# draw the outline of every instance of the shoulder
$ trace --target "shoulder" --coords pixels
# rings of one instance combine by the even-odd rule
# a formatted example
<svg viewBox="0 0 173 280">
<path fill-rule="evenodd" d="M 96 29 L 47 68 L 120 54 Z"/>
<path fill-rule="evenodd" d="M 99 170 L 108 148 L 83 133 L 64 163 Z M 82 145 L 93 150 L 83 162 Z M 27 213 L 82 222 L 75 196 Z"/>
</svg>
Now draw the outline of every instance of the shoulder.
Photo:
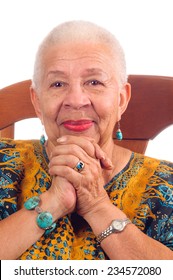
<svg viewBox="0 0 173 280">
<path fill-rule="evenodd" d="M 39 140 L 16 140 L 8 138 L 1 138 L 0 141 L 0 150 L 7 149 L 11 149 L 9 148 L 13 149 L 18 148 L 18 149 L 23 148 L 30 146 L 34 146 L 32 145 L 40 143 L 39 142 Z"/>
<path fill-rule="evenodd" d="M 145 181 L 146 187 L 146 193 L 148 193 L 148 197 L 146 194 L 145 198 L 160 200 L 160 206 L 164 207 L 168 212 L 172 213 L 173 205 L 173 163 L 169 161 L 157 159 L 146 156 L 142 156 L 138 156 L 143 158 L 143 166 L 141 174 L 143 174 L 144 175 L 140 177 L 140 183 L 144 181 Z M 157 206 L 158 208 L 158 203 Z M 168 210 L 169 207 L 169 212 Z"/>
<path fill-rule="evenodd" d="M 154 171 L 165 172 L 172 172 L 173 168 L 173 162 L 168 161 L 160 159 L 150 157 L 142 154 L 136 153 L 135 152 L 132 160 L 134 164 L 136 164 L 135 163 L 140 165 L 144 168 L 151 169 Z"/>
<path fill-rule="evenodd" d="M 153 157 L 144 156 L 144 162 L 146 162 L 146 164 L 152 167 L 156 170 L 156 173 L 157 171 L 159 176 L 159 174 L 161 175 L 165 173 L 171 173 L 172 175 L 173 167 L 173 162 L 162 159 L 152 158 Z"/>
<path fill-rule="evenodd" d="M 148 179 L 146 186 L 146 191 L 142 201 L 142 205 L 149 209 L 150 207 L 150 217 L 148 216 L 146 227 L 146 231 L 147 235 L 151 236 L 165 245 L 171 249 L 173 249 L 173 237 L 171 233 L 172 232 L 173 210 L 173 163 L 169 161 L 147 157 L 148 156 L 143 156 L 144 160 L 144 166 L 145 170 L 152 170 L 151 175 Z M 150 219 L 151 216 L 153 216 L 153 220 Z"/>
<path fill-rule="evenodd" d="M 15 169 L 22 170 L 23 168 L 23 164 L 26 160 L 28 157 L 32 157 L 35 153 L 35 150 L 39 149 L 35 147 L 39 146 L 39 140 L 21 140 L 7 139 L 5 138 L 0 140 L 0 164 L 1 170 L 5 168 L 8 169 Z"/>
<path fill-rule="evenodd" d="M 131 162 L 131 165 L 132 169 L 138 170 L 137 174 L 142 176 L 138 177 L 147 179 L 148 183 L 152 185 L 155 181 L 155 186 L 165 185 L 165 184 L 170 187 L 172 187 L 173 185 L 173 162 L 168 161 L 160 159 L 154 158 L 140 154 L 134 152 L 134 156 Z"/>
</svg>

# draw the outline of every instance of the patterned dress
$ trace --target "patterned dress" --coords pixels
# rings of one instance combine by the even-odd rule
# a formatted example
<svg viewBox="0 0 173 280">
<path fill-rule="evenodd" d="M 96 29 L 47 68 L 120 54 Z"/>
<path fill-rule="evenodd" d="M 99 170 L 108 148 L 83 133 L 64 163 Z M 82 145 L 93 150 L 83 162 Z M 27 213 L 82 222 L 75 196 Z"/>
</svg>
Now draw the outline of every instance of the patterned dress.
<svg viewBox="0 0 173 280">
<path fill-rule="evenodd" d="M 149 236 L 162 243 L 173 251 L 173 163 L 144 156 L 133 152 L 130 160 L 123 170 L 112 178 L 105 188 L 113 204 L 122 209 L 131 220 L 138 228 Z M 44 147 L 38 140 L 18 141 L 7 139 L 2 139 L 0 143 L 0 220 L 4 219 L 21 208 L 26 200 L 31 197 L 45 192 L 51 186 L 51 178 L 48 173 L 48 158 Z M 41 238 L 36 242 L 21 255 L 19 259 L 28 260 L 28 259 L 59 260 L 97 260 L 108 259 L 98 242 L 90 227 L 81 217 L 75 213 L 58 219 L 56 229 L 48 235 L 43 234 Z"/>
</svg>

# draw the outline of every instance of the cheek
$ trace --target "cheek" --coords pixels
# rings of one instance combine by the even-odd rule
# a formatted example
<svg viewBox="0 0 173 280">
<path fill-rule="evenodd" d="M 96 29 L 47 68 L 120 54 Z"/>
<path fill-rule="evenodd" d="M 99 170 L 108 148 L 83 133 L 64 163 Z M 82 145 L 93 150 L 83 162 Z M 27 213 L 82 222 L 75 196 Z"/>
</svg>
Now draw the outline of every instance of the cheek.
<svg viewBox="0 0 173 280">
<path fill-rule="evenodd" d="M 115 120 L 117 112 L 118 104 L 117 104 L 118 102 L 114 100 L 108 98 L 102 102 L 99 102 L 98 106 L 97 104 L 97 111 L 100 118 L 100 119 L 110 121 L 112 119 L 114 119 Z"/>
<path fill-rule="evenodd" d="M 45 99 L 42 104 L 42 110 L 43 120 L 50 121 L 56 120 L 57 116 L 59 109 L 60 106 L 59 106 L 58 102 L 54 101 L 56 100 Z"/>
<path fill-rule="evenodd" d="M 45 102 L 42 108 L 42 113 L 43 123 L 45 130 L 46 134 L 50 141 L 56 145 L 56 140 L 59 136 L 59 130 L 57 124 L 58 108 L 58 104 L 55 103 L 57 102 L 52 102 L 49 101 Z"/>
</svg>

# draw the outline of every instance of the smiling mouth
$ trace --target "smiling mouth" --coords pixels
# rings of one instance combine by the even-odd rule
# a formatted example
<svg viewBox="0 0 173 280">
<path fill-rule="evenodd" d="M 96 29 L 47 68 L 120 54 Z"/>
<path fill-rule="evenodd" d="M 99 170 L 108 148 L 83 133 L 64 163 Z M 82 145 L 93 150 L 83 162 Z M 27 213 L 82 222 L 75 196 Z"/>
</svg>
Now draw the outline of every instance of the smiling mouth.
<svg viewBox="0 0 173 280">
<path fill-rule="evenodd" d="M 64 122 L 63 121 L 63 125 L 66 129 L 77 132 L 81 132 L 87 130 L 92 126 L 93 126 L 94 122 L 90 120 L 69 120 Z"/>
</svg>

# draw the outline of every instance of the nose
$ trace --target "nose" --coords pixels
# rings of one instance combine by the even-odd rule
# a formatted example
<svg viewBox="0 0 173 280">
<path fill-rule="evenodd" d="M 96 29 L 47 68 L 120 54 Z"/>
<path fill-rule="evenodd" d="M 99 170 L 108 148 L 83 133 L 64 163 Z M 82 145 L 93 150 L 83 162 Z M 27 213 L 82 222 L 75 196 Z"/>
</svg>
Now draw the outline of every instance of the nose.
<svg viewBox="0 0 173 280">
<path fill-rule="evenodd" d="M 76 84 L 74 85 L 69 87 L 69 88 L 68 92 L 67 92 L 63 103 L 66 108 L 80 109 L 80 108 L 89 106 L 91 104 L 90 99 L 88 94 L 81 85 Z"/>
</svg>

